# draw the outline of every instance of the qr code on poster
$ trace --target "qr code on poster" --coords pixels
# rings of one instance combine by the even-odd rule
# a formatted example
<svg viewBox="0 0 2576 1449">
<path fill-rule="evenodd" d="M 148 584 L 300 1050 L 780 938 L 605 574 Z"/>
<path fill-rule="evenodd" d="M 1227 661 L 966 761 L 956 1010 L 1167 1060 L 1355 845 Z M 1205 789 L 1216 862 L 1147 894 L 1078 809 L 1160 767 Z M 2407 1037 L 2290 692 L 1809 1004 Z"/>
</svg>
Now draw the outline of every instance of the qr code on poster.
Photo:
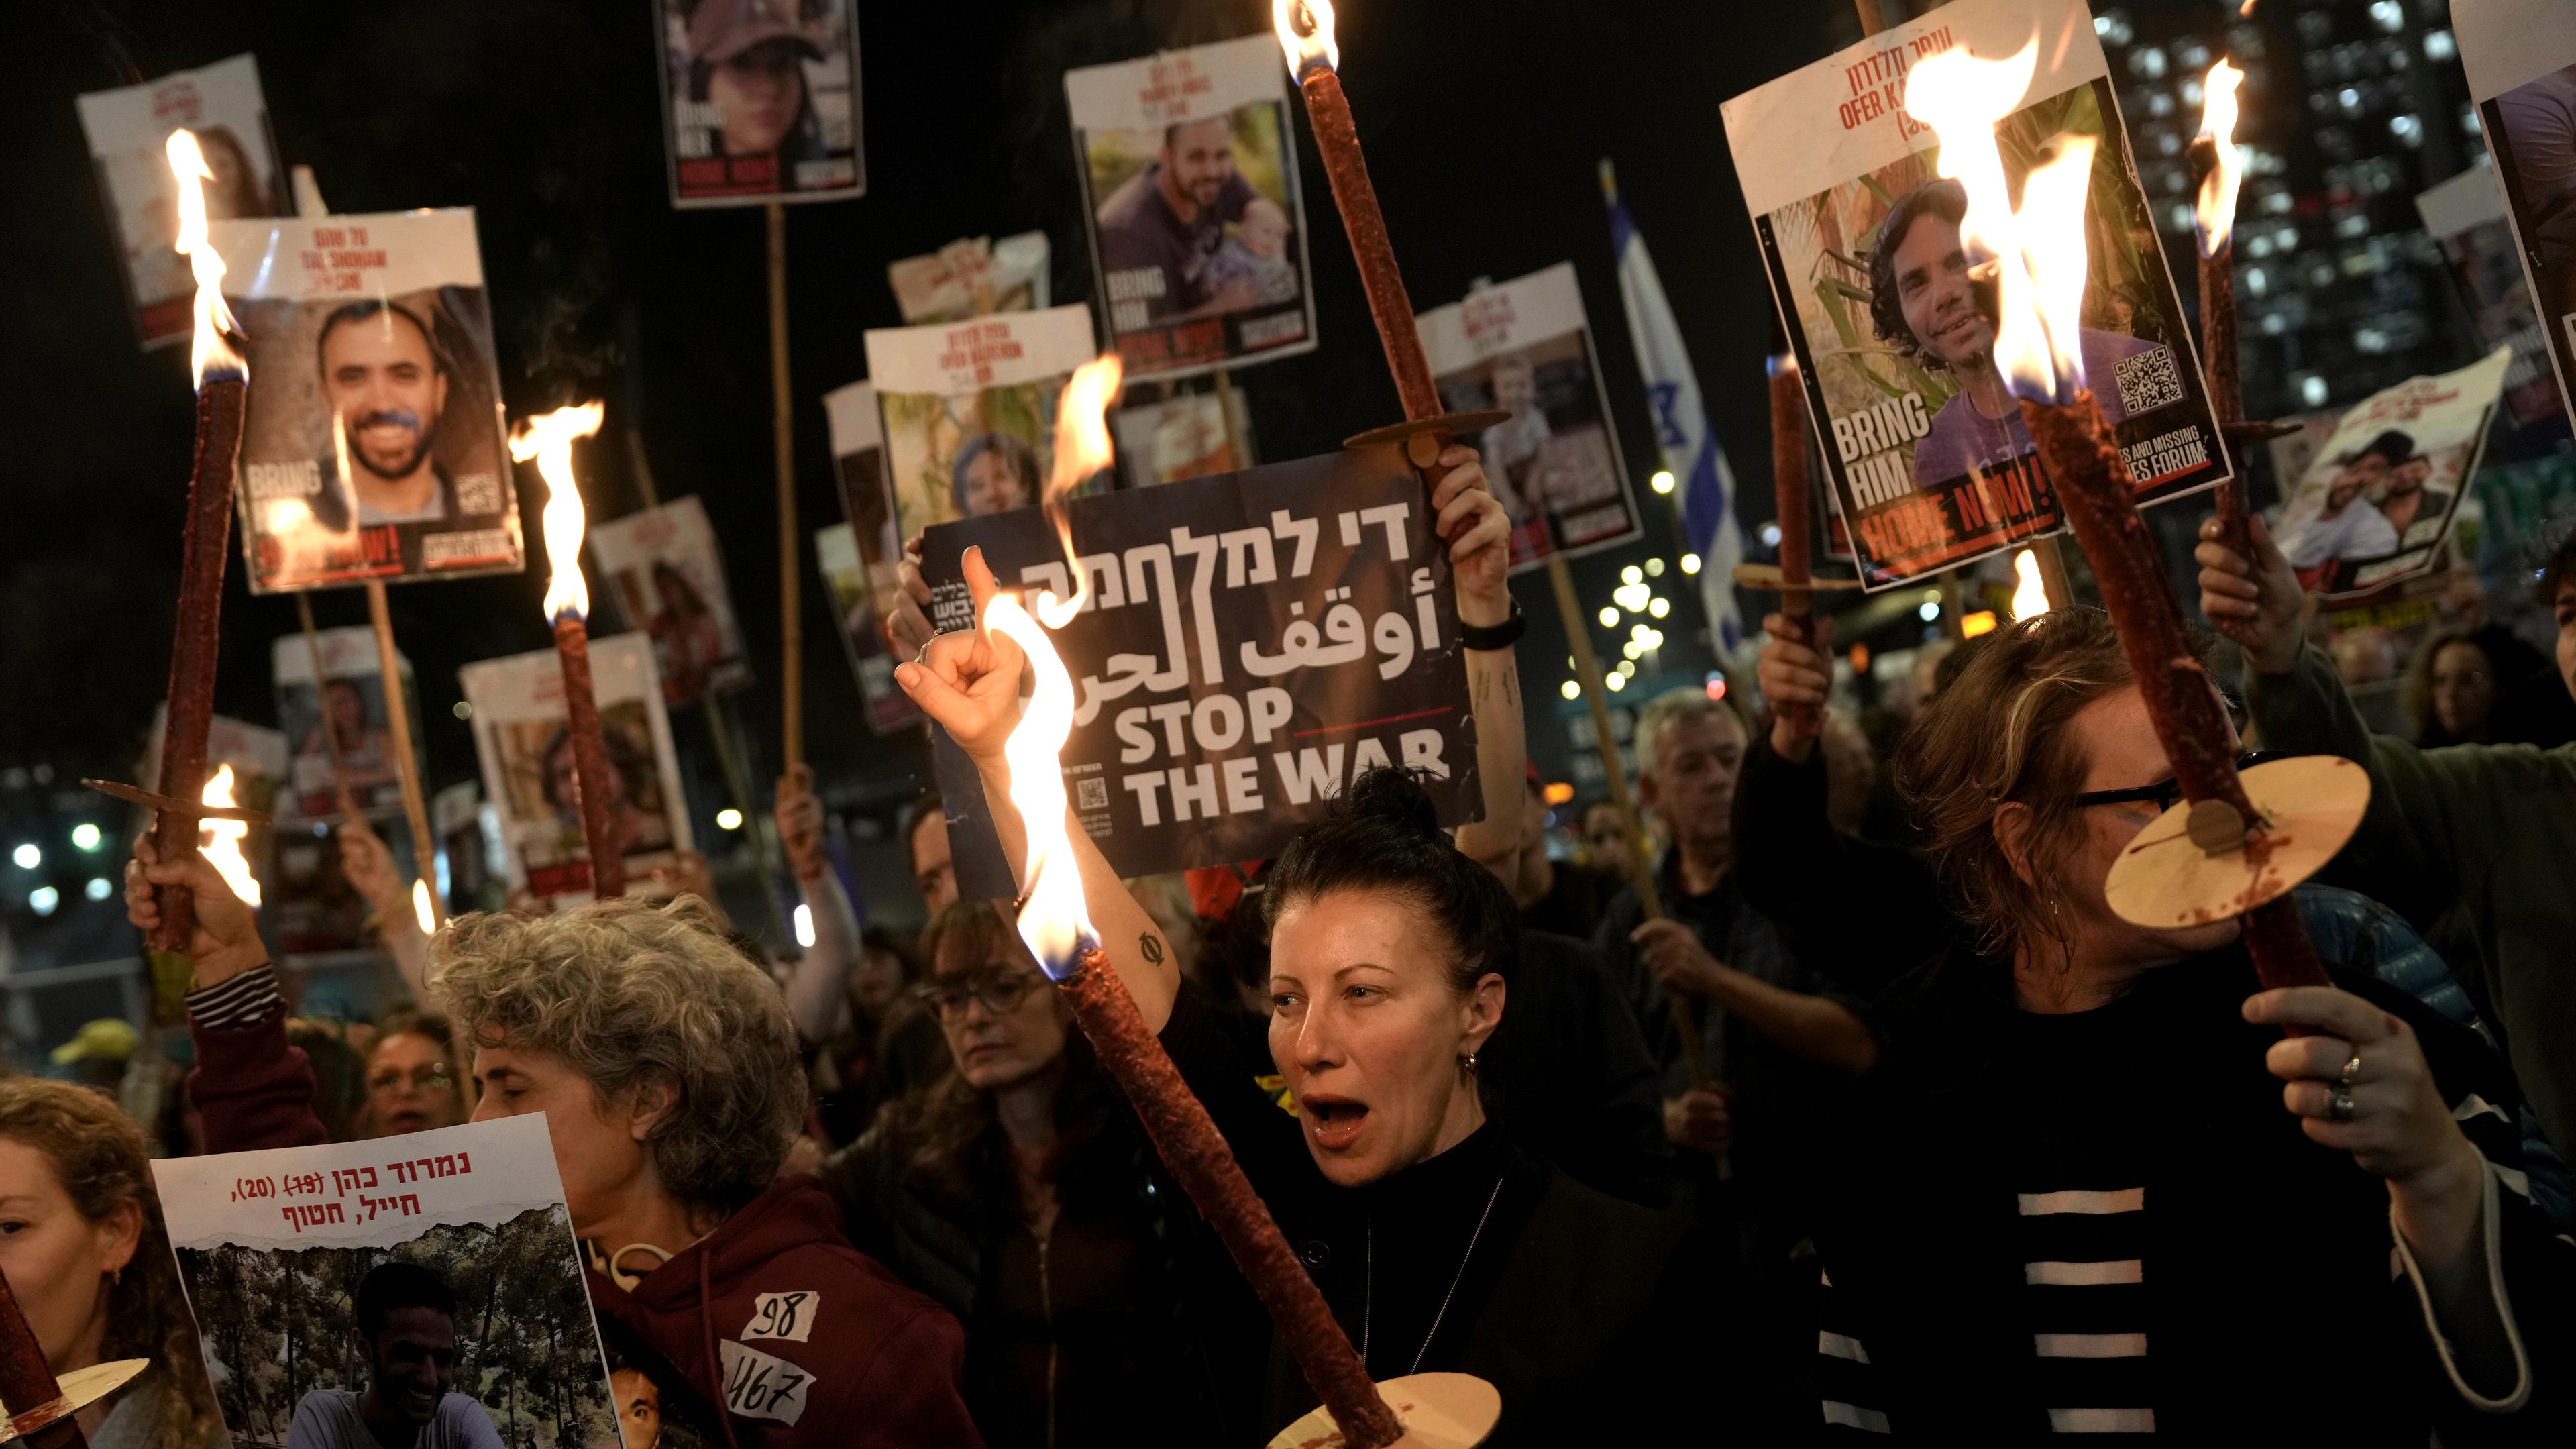
<svg viewBox="0 0 2576 1449">
<path fill-rule="evenodd" d="M 1108 799 L 1105 779 L 1087 778 L 1077 781 L 1077 808 L 1083 810 L 1098 810 L 1106 808 Z"/>
<path fill-rule="evenodd" d="M 2121 359 L 2115 365 L 2116 383 L 2125 416 L 2134 416 L 2179 402 L 2183 399 L 2184 393 L 2174 354 L 2170 348 L 2158 345 L 2145 352 Z"/>
<path fill-rule="evenodd" d="M 455 481 L 459 512 L 470 515 L 496 513 L 502 510 L 502 494 L 498 475 L 488 472 L 475 472 L 458 475 Z"/>
</svg>

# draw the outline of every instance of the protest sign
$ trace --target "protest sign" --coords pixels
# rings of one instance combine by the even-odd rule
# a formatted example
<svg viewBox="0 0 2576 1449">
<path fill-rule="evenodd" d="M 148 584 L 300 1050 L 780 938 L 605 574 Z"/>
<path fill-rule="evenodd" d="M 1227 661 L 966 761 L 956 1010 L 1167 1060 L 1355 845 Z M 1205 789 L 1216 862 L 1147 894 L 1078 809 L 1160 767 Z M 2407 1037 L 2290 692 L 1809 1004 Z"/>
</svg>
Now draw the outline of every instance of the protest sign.
<svg viewBox="0 0 2576 1449">
<path fill-rule="evenodd" d="M 868 595 L 868 576 L 850 524 L 836 524 L 817 531 L 814 538 L 818 568 L 832 600 L 836 627 L 860 689 L 866 721 L 877 734 L 890 733 L 921 717 L 917 708 L 895 682 L 893 672 L 898 661 L 891 654 Z"/>
<path fill-rule="evenodd" d="M 1120 875 L 1134 876 L 1268 857 L 1315 820 L 1353 776 L 1380 764 L 1424 769 L 1444 823 L 1479 818 L 1477 759 L 1449 567 L 1420 478 L 1389 445 L 1076 500 L 1068 508 L 1074 545 L 1093 592 L 1082 611 L 1052 638 L 1076 685 L 1077 713 L 1061 758 L 1075 815 Z M 925 538 L 924 565 L 941 629 L 967 627 L 972 616 L 958 560 L 977 545 L 1004 585 L 1071 591 L 1064 549 L 1041 510 L 936 526 Z M 1014 884 L 971 873 L 968 834 L 990 839 L 990 819 L 952 743 L 936 737 L 962 888 L 1008 896 Z"/>
<path fill-rule="evenodd" d="M 335 788 L 333 746 L 336 740 L 338 763 L 358 811 L 367 815 L 402 809 L 399 773 L 375 635 L 367 626 L 318 629 L 311 645 L 300 631 L 276 637 L 272 645 L 272 668 L 279 723 L 291 753 L 289 789 L 280 801 L 280 815 L 308 821 L 335 817 L 341 809 Z M 408 660 L 401 660 L 401 695 L 406 701 L 417 699 Z M 323 677 L 317 686 L 312 662 L 318 648 Z M 412 737 L 422 737 L 416 721 Z"/>
<path fill-rule="evenodd" d="M 507 455 L 490 317 L 472 211 L 454 210 L 216 223 L 209 233 L 227 268 L 224 289 L 246 335 L 250 377 L 237 491 L 251 588 L 260 593 L 356 583 L 519 571 L 525 559 Z"/>
<path fill-rule="evenodd" d="M 851 0 L 658 0 L 664 126 L 672 204 L 684 208 L 845 199 L 865 190 L 855 15 Z"/>
<path fill-rule="evenodd" d="M 2061 133 L 2098 140 L 2085 209 L 2088 258 L 2080 347 L 2088 382 L 2135 477 L 2137 503 L 2157 503 L 2227 477 L 2225 455 L 2167 263 L 2135 171 L 2091 15 L 2077 0 L 1959 0 L 1726 102 L 1724 124 L 1774 293 L 1801 369 L 1827 472 L 1850 530 L 1863 587 L 1883 589 L 2061 529 L 2062 513 L 1994 360 L 1994 295 L 1973 281 L 1958 235 L 1964 192 L 1937 174 L 1937 135 L 1902 110 L 1907 76 L 1921 59 L 1958 48 L 2001 59 L 2036 41 L 2037 68 L 2017 107 L 1994 128 L 2006 176 L 2017 184 Z"/>
<path fill-rule="evenodd" d="M 384 1412 L 409 1413 L 424 1444 L 539 1443 L 613 1449 L 620 1441 L 609 1381 L 545 1120 L 532 1114 L 367 1141 L 154 1161 L 156 1187 L 226 1424 L 236 1445 L 357 1446 L 377 1442 L 359 1408 L 372 1389 Z M 443 1392 L 422 1391 L 416 1366 L 395 1378 L 392 1355 L 360 1327 L 359 1303 L 392 1300 L 436 1322 L 416 1325 L 453 1341 L 453 1362 L 435 1367 Z"/>
<path fill-rule="evenodd" d="M 2460 58 L 2519 245 L 2519 261 L 2555 364 L 2560 406 L 2576 421 L 2576 9 L 2558 0 L 2454 0 L 2451 19 Z"/>
<path fill-rule="evenodd" d="M 910 541 L 933 523 L 1033 506 L 1050 468 L 1055 399 L 1074 368 L 1094 358 L 1091 318 L 1086 307 L 1071 305 L 1027 313 L 1005 313 L 949 325 L 867 331 L 864 343 L 881 419 L 881 443 L 895 539 Z"/>
<path fill-rule="evenodd" d="M 888 278 L 905 325 L 947 323 L 999 312 L 1041 310 L 1049 305 L 1050 246 L 1044 232 L 1026 232 L 994 240 L 983 237 L 960 239 L 932 253 L 900 259 L 888 265 Z"/>
<path fill-rule="evenodd" d="M 119 260 L 119 273 L 142 343 L 147 349 L 191 337 L 195 284 L 189 261 L 174 250 L 178 225 L 176 185 L 164 147 L 173 129 L 192 130 L 212 177 L 202 187 L 209 220 L 267 216 L 281 211 L 282 179 L 254 57 L 246 53 L 196 70 L 174 72 L 143 84 L 80 95 L 77 105 Z"/>
<path fill-rule="evenodd" d="M 872 384 L 860 381 L 825 395 L 836 481 L 847 523 L 823 529 L 815 535 L 818 563 L 834 602 L 834 617 L 862 695 L 865 716 L 874 731 L 887 734 L 919 719 L 919 711 L 893 680 L 894 659 L 889 652 L 881 623 L 893 606 L 901 557 L 886 471 L 881 416 Z"/>
<path fill-rule="evenodd" d="M 1287 81 L 1276 39 L 1265 33 L 1124 62 L 1069 71 L 1065 78 L 1096 284 L 1106 324 L 1131 378 L 1180 376 L 1217 366 L 1311 351 L 1317 337 L 1306 225 L 1287 110 Z"/>
<path fill-rule="evenodd" d="M 1249 420 L 1239 392 L 1185 394 L 1160 401 L 1126 407 L 1115 414 L 1116 450 L 1127 487 L 1146 487 L 1253 467 Z"/>
<path fill-rule="evenodd" d="M 2480 362 L 2451 373 L 2413 378 L 2376 394 L 2344 414 L 2307 465 L 2286 488 L 2273 534 L 2306 589 L 2329 598 L 2369 591 L 2433 566 L 2452 517 L 2475 472 L 2513 351 L 2502 346 Z"/>
<path fill-rule="evenodd" d="M 591 882 L 559 657 L 552 648 L 468 665 L 458 672 L 472 720 L 486 793 L 496 807 L 511 888 L 570 903 L 586 900 Z M 590 641 L 589 652 L 593 687 L 617 796 L 613 810 L 625 836 L 625 873 L 631 882 L 676 866 L 675 852 L 692 848 L 689 823 L 650 641 L 632 633 Z"/>
<path fill-rule="evenodd" d="M 2524 427 L 2560 414 L 2561 408 L 2549 353 L 2549 338 L 2535 309 L 2508 220 L 2504 194 L 2491 166 L 2473 166 L 2415 198 L 2427 232 L 2443 250 L 2479 338 L 2488 347 L 2510 347 L 2514 355 L 2504 382 L 2503 408 L 2515 427 Z"/>
<path fill-rule="evenodd" d="M 666 704 L 675 708 L 694 704 L 707 691 L 737 689 L 749 681 L 750 671 L 727 587 L 721 555 L 701 500 L 685 496 L 620 518 L 590 525 L 587 535 L 596 571 L 611 583 L 627 621 L 650 637 Z"/>
<path fill-rule="evenodd" d="M 1453 413 L 1492 409 L 1512 415 L 1473 438 L 1489 480 L 1513 523 L 1511 561 L 1514 572 L 1537 566 L 1551 553 L 1576 557 L 1633 541 L 1643 535 L 1637 507 L 1616 439 L 1572 263 L 1561 263 L 1537 273 L 1473 291 L 1464 301 L 1431 310 L 1417 318 L 1422 342 L 1444 406 Z"/>
</svg>

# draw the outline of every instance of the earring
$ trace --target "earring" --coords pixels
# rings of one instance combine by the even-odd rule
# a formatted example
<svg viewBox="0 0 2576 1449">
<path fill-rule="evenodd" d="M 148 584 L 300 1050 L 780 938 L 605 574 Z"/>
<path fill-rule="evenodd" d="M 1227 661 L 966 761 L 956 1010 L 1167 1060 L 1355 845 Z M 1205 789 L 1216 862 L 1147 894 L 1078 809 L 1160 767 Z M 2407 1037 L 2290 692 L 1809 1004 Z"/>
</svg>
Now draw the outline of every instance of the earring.
<svg viewBox="0 0 2576 1449">
<path fill-rule="evenodd" d="M 1475 1053 L 1470 1052 L 1462 1055 L 1458 1058 L 1460 1068 L 1473 1075 L 1477 1068 L 1477 1058 Z"/>
</svg>

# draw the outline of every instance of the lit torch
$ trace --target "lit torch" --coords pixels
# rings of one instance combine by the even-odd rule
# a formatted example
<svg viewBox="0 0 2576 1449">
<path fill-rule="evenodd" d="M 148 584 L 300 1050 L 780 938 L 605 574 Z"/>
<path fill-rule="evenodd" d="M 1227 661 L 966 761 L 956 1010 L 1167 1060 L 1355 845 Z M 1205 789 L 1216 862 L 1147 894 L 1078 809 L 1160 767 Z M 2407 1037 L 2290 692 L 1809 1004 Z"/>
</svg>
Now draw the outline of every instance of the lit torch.
<svg viewBox="0 0 2576 1449">
<path fill-rule="evenodd" d="M 2089 137 L 2060 137 L 2056 155 L 2025 178 L 2020 212 L 2011 208 L 1992 123 L 2019 106 L 2032 74 L 2035 43 L 2009 62 L 1987 62 L 1958 49 L 1922 62 L 1909 79 L 1907 110 L 1939 132 L 1941 174 L 1960 178 L 1968 193 L 1961 241 L 1971 263 L 1993 259 L 2002 275 L 1996 360 L 2097 579 L 2166 757 L 2186 799 L 2126 848 L 2105 887 L 2114 910 L 2137 924 L 2170 928 L 2243 915 L 2248 951 L 2266 987 L 2328 982 L 2288 890 L 2332 856 L 2357 822 L 2368 790 L 2359 768 L 2342 761 L 2283 760 L 2240 779 L 2220 698 L 2193 652 L 2159 555 L 2133 503 L 2134 478 L 2087 384 L 2078 324 L 2087 267 L 2083 215 L 2094 144 Z"/>
<path fill-rule="evenodd" d="M 202 821 L 199 848 L 205 859 L 214 867 L 232 893 L 245 904 L 256 909 L 262 904 L 261 888 L 241 848 L 251 826 L 238 818 L 209 816 Z M 219 767 L 203 789 L 201 799 L 206 806 L 227 810 L 238 805 L 233 767 L 227 762 Z"/>
<path fill-rule="evenodd" d="M 588 655 L 586 617 L 590 598 L 578 559 L 585 531 L 585 514 L 572 464 L 572 443 L 596 434 L 604 417 L 604 404 L 595 401 L 524 420 L 512 436 L 509 449 L 515 461 L 535 459 L 549 490 L 541 519 L 551 570 L 543 607 L 553 632 L 564 681 L 568 732 L 574 759 L 594 900 L 622 897 L 624 833 L 618 811 L 621 792 L 613 775 L 595 700 Z"/>
<path fill-rule="evenodd" d="M 202 182 L 212 176 L 193 135 L 182 128 L 167 137 L 166 156 L 177 183 L 179 226 L 175 249 L 189 258 L 196 284 L 191 365 L 196 394 L 194 442 L 158 790 L 164 799 L 154 827 L 154 845 L 164 861 L 177 859 L 198 846 L 198 817 L 190 807 L 206 784 L 206 755 L 218 650 L 220 608 L 229 542 L 233 486 L 246 395 L 247 363 L 236 342 L 239 330 L 220 293 L 225 266 L 209 242 Z M 193 899 L 185 886 L 155 887 L 161 924 L 149 942 L 155 950 L 182 951 L 194 927 Z"/>
<path fill-rule="evenodd" d="M 2018 581 L 2010 601 L 2010 615 L 2016 623 L 2049 612 L 2051 607 L 2040 566 L 2034 550 L 2026 548 L 2015 553 L 2013 564 Z"/>
<path fill-rule="evenodd" d="M 1380 1397 L 1320 1293 L 1240 1169 L 1201 1103 L 1184 1083 L 1099 946 L 1071 846 L 1060 753 L 1073 719 L 1076 691 L 1046 632 L 1073 619 L 1087 596 L 1088 578 L 1076 559 L 1062 498 L 1111 458 L 1103 413 L 1119 393 L 1120 359 L 1111 353 L 1079 369 L 1060 397 L 1054 466 L 1044 502 L 1074 570 L 1072 598 L 1042 591 L 1026 606 L 1016 592 L 997 593 L 985 605 L 982 626 L 1015 642 L 1028 659 L 1035 687 L 1005 747 L 1010 798 L 1024 825 L 1027 855 L 1021 878 L 1020 935 L 1062 994 L 1105 1067 L 1119 1083 L 1165 1162 L 1228 1248 L 1351 1446 L 1374 1449 L 1396 1442 L 1403 1427 Z"/>
<path fill-rule="evenodd" d="M 2223 58 L 2212 67 L 2204 82 L 2204 111 L 2201 129 L 2190 147 L 2193 157 L 2207 166 L 2198 191 L 2195 214 L 2198 249 L 2197 279 L 2203 330 L 2203 362 L 2212 408 L 2224 436 L 2241 423 L 2243 410 L 2232 271 L 2232 230 L 2242 179 L 2242 159 L 2232 135 L 2238 118 L 2238 88 L 2244 74 Z M 2243 481 L 2233 476 L 2219 485 L 2215 504 L 2229 547 L 2249 556 Z"/>
</svg>

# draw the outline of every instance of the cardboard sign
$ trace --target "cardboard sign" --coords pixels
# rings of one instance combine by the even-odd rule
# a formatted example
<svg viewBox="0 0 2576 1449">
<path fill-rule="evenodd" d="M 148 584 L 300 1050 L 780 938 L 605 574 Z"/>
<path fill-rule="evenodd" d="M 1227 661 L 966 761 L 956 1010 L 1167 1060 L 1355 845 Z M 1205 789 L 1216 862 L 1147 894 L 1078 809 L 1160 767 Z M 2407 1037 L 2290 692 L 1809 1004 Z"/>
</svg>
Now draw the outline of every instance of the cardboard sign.
<svg viewBox="0 0 2576 1449">
<path fill-rule="evenodd" d="M 2519 245 L 2520 263 L 2555 366 L 2560 404 L 2576 422 L 2576 10 L 2556 0 L 2454 0 L 2451 19 L 2461 61 Z"/>
<path fill-rule="evenodd" d="M 2443 251 L 2480 340 L 2488 347 L 2510 347 L 2514 355 L 2504 382 L 2503 407 L 2515 427 L 2525 427 L 2562 412 L 2550 356 L 2549 334 L 2540 321 L 2509 222 L 2505 196 L 2492 166 L 2474 166 L 2417 196 L 2416 204 L 2426 229 Z"/>
<path fill-rule="evenodd" d="M 1391 445 L 1074 501 L 1069 511 L 1074 544 L 1094 592 L 1081 612 L 1052 637 L 1077 687 L 1075 724 L 1061 757 L 1075 815 L 1120 875 L 1143 875 L 1273 856 L 1360 772 L 1382 764 L 1426 769 L 1444 823 L 1480 814 L 1475 739 L 1449 569 L 1420 479 Z M 1072 592 L 1063 548 L 1040 510 L 940 525 L 926 535 L 923 567 L 936 595 L 934 622 L 945 631 L 972 622 L 959 558 L 978 545 L 1004 585 Z M 971 838 L 992 833 L 972 768 L 945 737 L 933 732 L 962 889 L 1008 897 L 1015 883 L 978 876 Z"/>
<path fill-rule="evenodd" d="M 1726 102 L 1727 135 L 1780 312 L 1799 362 L 1829 479 L 1849 529 L 1863 586 L 1876 590 L 1953 567 L 2064 527 L 2059 506 L 1993 358 L 1993 304 L 1972 285 L 1957 236 L 1964 193 L 1936 172 L 1938 136 L 1903 111 L 1906 81 L 1921 60 L 1956 48 L 2000 60 L 2037 38 L 2038 66 L 2018 108 L 1995 127 L 2005 175 L 2017 183 L 2055 136 L 2072 132 L 2099 140 L 2087 200 L 2088 263 L 2080 342 L 2088 381 L 2136 477 L 2138 503 L 2158 502 L 2216 484 L 2229 470 L 2183 313 L 2128 146 L 2092 17 L 2078 0 L 1959 0 Z"/>
<path fill-rule="evenodd" d="M 869 726 L 880 735 L 907 728 L 921 717 L 918 710 L 892 679 L 895 660 L 889 652 L 882 626 L 894 603 L 901 554 L 887 472 L 881 417 L 873 385 L 859 381 L 825 395 L 835 475 L 847 522 L 816 532 L 817 563 L 834 600 L 835 623 L 858 682 Z"/>
<path fill-rule="evenodd" d="M 856 20 L 851 0 L 658 0 L 664 125 L 672 204 L 683 209 L 852 198 L 865 192 Z"/>
<path fill-rule="evenodd" d="M 246 337 L 250 382 L 237 486 L 244 553 L 254 593 L 516 571 L 524 566 L 523 542 L 506 444 L 490 314 L 471 209 L 215 223 L 209 235 L 228 268 L 223 288 Z"/>
<path fill-rule="evenodd" d="M 614 1446 L 620 1443 L 607 1363 L 590 1305 L 545 1120 L 532 1114 L 394 1137 L 300 1148 L 156 1160 L 153 1169 L 162 1209 L 206 1353 L 219 1407 L 235 1443 L 360 1446 L 376 1442 L 359 1411 L 379 1372 L 357 1320 L 362 1295 L 399 1297 L 412 1317 L 385 1330 L 422 1329 L 452 1341 L 454 1360 L 421 1435 L 422 1442 L 499 1444 L 501 1425 L 551 1444 Z"/>
<path fill-rule="evenodd" d="M 77 105 L 119 259 L 118 269 L 141 342 L 147 349 L 191 338 L 195 285 L 189 260 L 173 250 L 177 234 L 177 187 L 164 149 L 170 132 L 184 128 L 193 132 L 213 178 L 203 185 L 209 220 L 270 216 L 283 211 L 284 174 L 277 158 L 254 57 L 245 53 L 199 69 L 175 72 L 143 84 L 80 95 Z"/>
<path fill-rule="evenodd" d="M 458 674 L 472 719 L 485 788 L 498 814 L 511 888 L 573 905 L 589 899 L 590 875 L 558 654 L 553 648 L 467 665 Z M 641 634 L 592 639 L 589 648 L 594 694 L 618 794 L 617 809 L 624 828 L 626 873 L 630 883 L 677 865 L 675 852 L 692 848 L 690 826 L 650 641 Z"/>
<path fill-rule="evenodd" d="M 1277 41 L 1264 33 L 1123 62 L 1069 71 L 1065 78 L 1096 284 L 1106 326 L 1131 378 L 1176 376 L 1309 351 L 1317 344 L 1312 284 L 1286 77 Z"/>
<path fill-rule="evenodd" d="M 952 242 L 934 253 L 899 259 L 888 266 L 888 278 L 905 325 L 948 323 L 997 312 L 1042 310 L 1049 305 L 1050 245 L 1044 232 L 1026 232 L 994 240 L 980 236 Z"/>
<path fill-rule="evenodd" d="M 1122 408 L 1115 417 L 1117 452 L 1126 486 L 1144 487 L 1252 468 L 1256 461 L 1250 439 L 1250 424 L 1240 391 L 1223 394 L 1212 392 L 1188 394 Z"/>
<path fill-rule="evenodd" d="M 596 573 L 611 586 L 627 621 L 651 639 L 666 704 L 675 708 L 693 705 L 709 691 L 741 688 L 752 677 L 727 587 L 721 554 L 701 500 L 685 495 L 662 505 L 590 526 L 587 538 Z"/>
<path fill-rule="evenodd" d="M 1493 408 L 1513 415 L 1471 439 L 1512 523 L 1512 568 L 1516 573 L 1539 565 L 1552 553 L 1578 557 L 1640 539 L 1641 521 L 1613 427 L 1572 263 L 1562 264 L 1472 293 L 1464 301 L 1421 314 L 1418 327 L 1443 403 L 1451 413 Z"/>
<path fill-rule="evenodd" d="M 879 413 L 891 517 L 897 540 L 909 540 L 937 522 L 1034 506 L 1051 466 L 1055 398 L 1074 369 L 1095 356 L 1089 309 L 1073 304 L 1037 312 L 998 314 L 949 325 L 867 331 L 865 346 Z"/>
<path fill-rule="evenodd" d="M 2286 492 L 2273 532 L 2308 591 L 2333 597 L 2369 592 L 2434 566 L 2440 559 L 2440 547 L 2473 477 L 2514 352 L 2502 346 L 2480 362 L 2448 374 L 2413 378 L 2376 394 L 2345 413 Z"/>
</svg>

